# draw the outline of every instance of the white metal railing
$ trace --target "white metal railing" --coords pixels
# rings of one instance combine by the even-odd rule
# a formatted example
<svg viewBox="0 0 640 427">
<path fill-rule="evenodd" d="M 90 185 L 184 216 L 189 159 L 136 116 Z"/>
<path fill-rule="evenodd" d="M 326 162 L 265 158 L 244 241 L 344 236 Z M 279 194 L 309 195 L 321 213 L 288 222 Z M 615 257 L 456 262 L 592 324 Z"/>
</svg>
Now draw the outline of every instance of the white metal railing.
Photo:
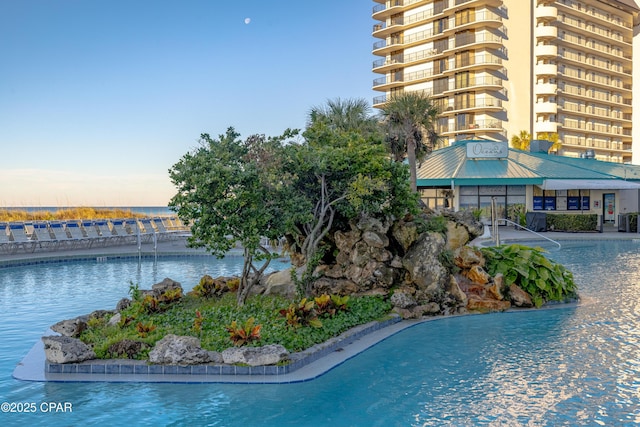
<svg viewBox="0 0 640 427">
<path fill-rule="evenodd" d="M 495 198 L 492 198 L 491 205 L 492 236 L 491 237 L 497 247 L 500 245 L 500 241 L 499 222 L 503 222 L 514 225 L 514 226 L 527 231 L 533 234 L 549 241 L 557 245 L 560 250 L 562 245 L 558 242 L 548 237 L 505 218 L 498 219 L 497 216 L 496 202 Z"/>
</svg>

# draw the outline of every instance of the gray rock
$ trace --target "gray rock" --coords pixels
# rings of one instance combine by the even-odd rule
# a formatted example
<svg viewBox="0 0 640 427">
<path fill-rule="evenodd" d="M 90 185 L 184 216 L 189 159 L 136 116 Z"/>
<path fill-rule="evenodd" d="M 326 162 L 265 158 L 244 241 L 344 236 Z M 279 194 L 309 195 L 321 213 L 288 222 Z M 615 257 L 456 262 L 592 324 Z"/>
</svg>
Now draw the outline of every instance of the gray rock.
<svg viewBox="0 0 640 427">
<path fill-rule="evenodd" d="M 50 327 L 53 331 L 58 333 L 66 337 L 78 337 L 87 327 L 86 320 L 87 316 L 71 319 L 63 320 L 55 324 Z"/>
<path fill-rule="evenodd" d="M 160 282 L 153 285 L 152 289 L 156 295 L 160 295 L 169 290 L 178 288 L 182 289 L 181 284 L 169 278 L 165 278 L 164 280 Z"/>
<path fill-rule="evenodd" d="M 400 308 L 405 309 L 413 307 L 417 305 L 417 303 L 413 297 L 404 292 L 399 292 L 397 291 L 393 293 L 389 301 L 396 307 Z"/>
<path fill-rule="evenodd" d="M 44 346 L 45 355 L 47 360 L 52 363 L 58 363 L 62 364 L 67 363 L 76 363 L 96 358 L 95 352 L 87 345 L 78 339 L 65 336 L 43 336 L 42 339 Z"/>
<path fill-rule="evenodd" d="M 107 323 L 108 326 L 115 326 L 119 324 L 121 320 L 122 317 L 120 313 L 116 313 L 115 315 L 111 317 Z"/>
<path fill-rule="evenodd" d="M 118 311 L 119 312 L 124 310 L 130 306 L 132 302 L 129 298 L 123 298 L 117 303 L 116 307 L 116 311 Z"/>
<path fill-rule="evenodd" d="M 295 298 L 297 293 L 296 286 L 291 276 L 291 269 L 287 269 L 281 271 L 275 272 L 266 277 L 264 282 L 265 288 L 264 295 L 280 295 L 290 299 Z M 299 278 L 303 274 L 305 266 L 296 269 Z"/>
<path fill-rule="evenodd" d="M 403 265 L 410 276 L 410 282 L 414 284 L 419 291 L 426 297 L 428 302 L 440 301 L 444 295 L 446 288 L 449 283 L 449 271 L 438 261 L 438 256 L 442 251 L 445 244 L 444 239 L 439 233 L 424 233 L 412 246 L 403 259 Z"/>
<path fill-rule="evenodd" d="M 281 345 L 275 344 L 259 347 L 234 347 L 226 349 L 222 353 L 222 357 L 225 364 L 235 364 L 240 363 L 252 366 L 274 365 L 281 362 L 289 357 L 289 352 Z"/>
<path fill-rule="evenodd" d="M 201 348 L 199 338 L 188 336 L 180 336 L 169 334 L 156 343 L 154 347 L 149 354 L 149 362 L 158 364 L 189 365 L 216 362 L 220 361 L 219 353 L 208 351 Z"/>
</svg>

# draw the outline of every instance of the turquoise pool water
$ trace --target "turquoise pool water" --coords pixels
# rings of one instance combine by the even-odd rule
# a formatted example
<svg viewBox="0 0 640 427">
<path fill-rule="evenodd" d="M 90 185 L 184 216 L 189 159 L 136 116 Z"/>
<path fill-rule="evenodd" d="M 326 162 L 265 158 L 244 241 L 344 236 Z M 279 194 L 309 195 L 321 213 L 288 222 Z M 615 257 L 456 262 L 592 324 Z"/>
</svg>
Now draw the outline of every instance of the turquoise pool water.
<svg viewBox="0 0 640 427">
<path fill-rule="evenodd" d="M 562 250 L 548 255 L 573 271 L 585 302 L 580 307 L 448 318 L 408 328 L 330 371 L 316 380 L 302 383 L 273 385 L 201 384 L 35 383 L 12 380 L 10 372 L 52 321 L 114 305 L 127 292 L 129 279 L 147 285 L 167 276 L 188 284 L 188 273 L 198 277 L 216 261 L 199 266 L 196 258 L 172 261 L 157 266 L 137 266 L 137 262 L 48 266 L 0 270 L 0 332 L 4 338 L 0 355 L 0 400 L 11 402 L 71 402 L 72 413 L 0 414 L 0 421 L 7 425 L 119 425 L 304 426 L 467 426 L 471 425 L 548 426 L 637 425 L 640 421 L 640 244 L 630 241 L 565 243 Z M 224 265 L 225 272 L 238 266 Z"/>
</svg>

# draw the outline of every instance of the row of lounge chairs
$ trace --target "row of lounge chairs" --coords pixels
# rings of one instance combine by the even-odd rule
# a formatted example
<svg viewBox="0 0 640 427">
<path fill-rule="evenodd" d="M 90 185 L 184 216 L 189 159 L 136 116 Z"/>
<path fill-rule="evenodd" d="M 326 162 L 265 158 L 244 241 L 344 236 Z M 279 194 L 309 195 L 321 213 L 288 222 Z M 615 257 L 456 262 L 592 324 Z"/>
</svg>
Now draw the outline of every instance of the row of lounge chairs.
<svg viewBox="0 0 640 427">
<path fill-rule="evenodd" d="M 73 249 L 88 248 L 99 245 L 106 246 L 124 244 L 138 244 L 176 239 L 188 233 L 188 228 L 176 217 L 157 217 L 155 218 L 137 218 L 101 220 L 63 221 L 11 222 L 0 222 L 0 252 L 11 254 L 22 251 L 29 252 L 63 249 Z"/>
</svg>

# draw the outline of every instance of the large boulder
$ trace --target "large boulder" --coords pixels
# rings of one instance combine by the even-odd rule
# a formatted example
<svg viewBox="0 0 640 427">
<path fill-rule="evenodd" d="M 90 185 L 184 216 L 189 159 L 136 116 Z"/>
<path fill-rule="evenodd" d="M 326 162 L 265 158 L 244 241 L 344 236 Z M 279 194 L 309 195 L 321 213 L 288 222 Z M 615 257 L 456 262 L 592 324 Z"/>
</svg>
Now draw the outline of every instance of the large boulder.
<svg viewBox="0 0 640 427">
<path fill-rule="evenodd" d="M 469 234 L 467 228 L 462 224 L 452 221 L 448 221 L 446 227 L 447 225 L 446 240 L 446 244 L 445 248 L 448 250 L 455 250 L 463 246 L 468 243 L 469 239 Z"/>
<path fill-rule="evenodd" d="M 509 288 L 509 296 L 511 301 L 515 306 L 520 307 L 531 307 L 534 305 L 531 299 L 531 296 L 516 284 L 511 284 Z"/>
<path fill-rule="evenodd" d="M 87 316 L 83 316 L 72 319 L 63 320 L 55 324 L 50 327 L 53 331 L 58 333 L 63 336 L 68 337 L 78 337 L 87 327 Z"/>
<path fill-rule="evenodd" d="M 505 311 L 511 307 L 510 301 L 498 300 L 491 298 L 485 298 L 475 295 L 470 295 L 468 299 L 467 305 L 467 309 L 471 311 L 486 312 Z"/>
<path fill-rule="evenodd" d="M 443 236 L 438 233 L 424 233 L 411 247 L 402 260 L 403 267 L 408 271 L 410 283 L 414 284 L 420 293 L 428 300 L 424 302 L 437 302 L 441 300 L 445 293 L 445 289 L 449 282 L 449 272 L 439 261 L 438 255 L 443 251 L 445 244 Z"/>
<path fill-rule="evenodd" d="M 459 268 L 466 269 L 470 268 L 476 265 L 484 267 L 485 263 L 485 260 L 483 255 L 479 249 L 469 246 L 463 246 L 454 251 L 454 262 Z"/>
<path fill-rule="evenodd" d="M 152 290 L 156 296 L 160 296 L 167 291 L 172 290 L 178 288 L 182 289 L 181 284 L 169 278 L 165 278 L 160 282 L 152 285 Z"/>
<path fill-rule="evenodd" d="M 78 339 L 66 336 L 43 336 L 42 339 L 44 346 L 45 355 L 47 360 L 52 363 L 58 363 L 62 364 L 67 363 L 76 363 L 96 358 L 95 352 L 87 345 Z"/>
<path fill-rule="evenodd" d="M 417 240 L 419 235 L 418 230 L 417 224 L 414 222 L 408 222 L 403 220 L 395 223 L 392 228 L 391 234 L 396 241 L 402 248 L 405 252 L 408 251 L 411 246 Z"/>
<path fill-rule="evenodd" d="M 275 365 L 289 358 L 289 353 L 283 345 L 275 344 L 259 347 L 234 347 L 226 349 L 222 353 L 222 358 L 225 364 L 244 364 L 252 366 Z"/>
<path fill-rule="evenodd" d="M 215 352 L 205 350 L 200 347 L 200 341 L 196 337 L 186 336 L 180 336 L 169 334 L 156 343 L 154 347 L 149 353 L 149 362 L 159 364 L 184 365 L 191 365 L 214 362 L 219 363 L 221 359 L 220 354 Z"/>
<path fill-rule="evenodd" d="M 265 291 L 264 292 L 265 295 L 280 295 L 286 298 L 292 299 L 296 297 L 297 293 L 296 285 L 291 276 L 291 268 L 272 273 L 265 277 L 264 282 Z M 307 267 L 303 266 L 296 269 L 296 273 L 299 278 Z"/>
</svg>

